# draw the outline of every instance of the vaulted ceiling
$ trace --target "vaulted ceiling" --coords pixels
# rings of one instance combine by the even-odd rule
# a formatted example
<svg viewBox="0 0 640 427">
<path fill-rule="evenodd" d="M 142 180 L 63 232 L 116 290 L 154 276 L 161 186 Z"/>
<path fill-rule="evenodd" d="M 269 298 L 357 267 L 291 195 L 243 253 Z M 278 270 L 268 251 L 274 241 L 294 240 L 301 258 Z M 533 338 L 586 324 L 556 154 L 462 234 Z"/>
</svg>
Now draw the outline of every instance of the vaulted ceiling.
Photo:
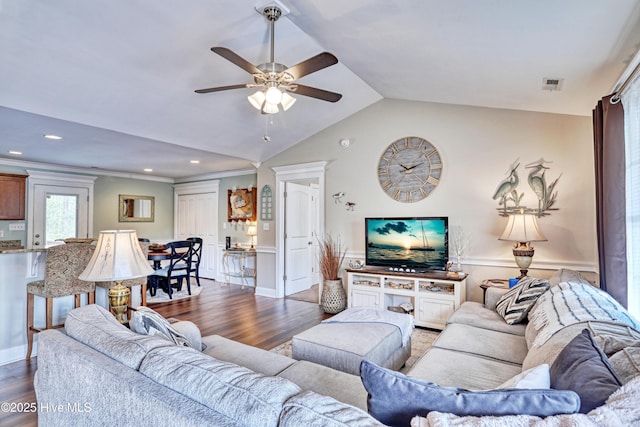
<svg viewBox="0 0 640 427">
<path fill-rule="evenodd" d="M 195 89 L 252 82 L 251 75 L 209 50 L 213 46 L 227 47 L 255 65 L 269 61 L 269 22 L 255 10 L 274 2 L 255 0 L 133 0 L 129 1 L 97 0 L 1 0 L 0 11 L 0 158 L 144 174 L 143 168 L 152 168 L 148 175 L 181 178 L 252 167 L 383 98 L 389 98 L 589 116 L 596 101 L 611 90 L 640 47 L 640 0 L 560 0 L 280 0 L 289 12 L 275 24 L 275 61 L 290 66 L 326 50 L 338 57 L 340 63 L 302 78 L 299 83 L 344 94 L 339 102 L 331 103 L 298 95 L 296 104 L 284 113 L 263 116 L 247 102 L 250 88 L 196 95 Z M 562 79 L 560 91 L 543 90 L 543 78 Z M 43 134 L 59 134 L 63 140 L 44 140 Z M 9 150 L 20 151 L 22 155 L 9 154 Z"/>
</svg>

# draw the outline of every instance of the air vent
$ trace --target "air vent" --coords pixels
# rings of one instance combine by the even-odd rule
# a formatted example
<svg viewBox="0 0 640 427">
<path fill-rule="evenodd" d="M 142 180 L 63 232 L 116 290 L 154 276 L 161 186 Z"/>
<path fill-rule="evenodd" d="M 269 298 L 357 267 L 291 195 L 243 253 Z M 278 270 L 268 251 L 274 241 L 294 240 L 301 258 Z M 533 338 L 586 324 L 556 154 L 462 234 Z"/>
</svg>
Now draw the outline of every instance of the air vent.
<svg viewBox="0 0 640 427">
<path fill-rule="evenodd" d="M 554 91 L 558 91 L 562 90 L 563 83 L 564 79 L 562 78 L 549 78 L 545 77 L 544 79 L 543 77 L 543 83 L 542 90 Z"/>
</svg>

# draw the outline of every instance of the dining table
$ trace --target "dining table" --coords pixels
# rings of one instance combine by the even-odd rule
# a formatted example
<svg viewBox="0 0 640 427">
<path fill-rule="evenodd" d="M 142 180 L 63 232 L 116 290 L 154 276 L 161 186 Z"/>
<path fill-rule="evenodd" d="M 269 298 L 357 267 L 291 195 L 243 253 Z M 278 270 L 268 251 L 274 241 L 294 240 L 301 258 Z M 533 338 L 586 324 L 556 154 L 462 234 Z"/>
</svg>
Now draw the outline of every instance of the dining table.
<svg viewBox="0 0 640 427">
<path fill-rule="evenodd" d="M 153 250 L 155 251 L 150 251 L 148 254 L 148 260 L 152 261 L 153 263 L 153 270 L 157 270 L 161 268 L 161 263 L 163 260 L 167 260 L 171 258 L 171 253 L 165 250 L 161 251 L 162 250 Z"/>
</svg>

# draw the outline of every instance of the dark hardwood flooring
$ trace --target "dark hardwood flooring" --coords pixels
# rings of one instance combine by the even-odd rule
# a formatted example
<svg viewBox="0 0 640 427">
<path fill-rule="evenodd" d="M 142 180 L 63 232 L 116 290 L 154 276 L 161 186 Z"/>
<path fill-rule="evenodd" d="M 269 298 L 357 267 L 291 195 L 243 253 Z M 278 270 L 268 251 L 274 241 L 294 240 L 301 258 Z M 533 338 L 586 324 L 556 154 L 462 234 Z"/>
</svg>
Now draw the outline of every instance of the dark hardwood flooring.
<svg viewBox="0 0 640 427">
<path fill-rule="evenodd" d="M 270 349 L 287 341 L 294 335 L 316 325 L 329 315 L 324 314 L 322 308 L 316 304 L 288 299 L 279 299 L 257 296 L 253 292 L 253 288 L 228 285 L 210 280 L 201 279 L 203 289 L 199 296 L 174 302 L 151 304 L 149 306 L 165 317 L 191 321 L 198 325 L 203 336 L 215 334 L 264 349 Z M 37 356 L 29 361 L 19 361 L 0 367 L 0 402 L 21 403 L 31 404 L 36 401 L 33 386 L 33 378 L 37 365 Z M 9 413 L 0 411 L 0 426 L 37 426 L 37 415 L 33 413 Z"/>
</svg>

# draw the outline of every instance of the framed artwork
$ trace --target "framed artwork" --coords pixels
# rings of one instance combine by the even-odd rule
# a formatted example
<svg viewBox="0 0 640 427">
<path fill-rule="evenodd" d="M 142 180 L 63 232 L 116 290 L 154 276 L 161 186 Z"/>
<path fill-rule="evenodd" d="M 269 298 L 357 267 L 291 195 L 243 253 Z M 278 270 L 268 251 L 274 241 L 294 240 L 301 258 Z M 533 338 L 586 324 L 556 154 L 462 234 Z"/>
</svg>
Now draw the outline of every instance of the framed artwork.
<svg viewBox="0 0 640 427">
<path fill-rule="evenodd" d="M 228 221 L 256 221 L 257 189 L 236 189 L 235 191 L 231 190 L 228 190 Z"/>
</svg>

